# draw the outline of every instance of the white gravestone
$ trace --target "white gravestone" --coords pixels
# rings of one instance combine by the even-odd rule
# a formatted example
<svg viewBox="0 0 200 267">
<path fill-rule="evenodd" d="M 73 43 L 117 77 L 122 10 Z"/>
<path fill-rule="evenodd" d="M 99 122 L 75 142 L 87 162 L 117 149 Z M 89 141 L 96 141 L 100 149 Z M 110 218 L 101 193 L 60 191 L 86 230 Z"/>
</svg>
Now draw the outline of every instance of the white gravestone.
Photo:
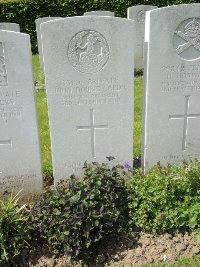
<svg viewBox="0 0 200 267">
<path fill-rule="evenodd" d="M 127 160 L 132 166 L 133 136 L 133 80 L 134 76 L 133 69 L 134 65 L 133 44 L 133 32 L 134 22 L 126 19 L 107 17 L 86 17 L 82 16 L 63 19 L 44 23 L 41 25 L 45 70 L 46 83 L 48 102 L 50 125 L 53 160 L 53 167 L 55 183 L 64 178 L 68 178 L 73 172 L 81 176 L 84 162 L 106 162 L 106 156 L 112 156 L 116 158 L 113 164 L 117 162 L 125 163 Z"/>
<path fill-rule="evenodd" d="M 0 197 L 6 192 L 12 192 L 17 193 L 22 190 L 21 194 L 25 199 L 30 199 L 42 191 L 42 183 L 41 164 L 39 142 L 38 129 L 36 117 L 36 111 L 34 91 L 34 86 L 32 70 L 32 60 L 29 35 L 10 31 L 0 31 L 0 130 Z"/>
<path fill-rule="evenodd" d="M 11 31 L 20 32 L 20 28 L 19 24 L 13 23 L 0 22 L 0 30 L 6 30 Z"/>
<path fill-rule="evenodd" d="M 147 66 L 145 70 L 145 88 L 144 101 L 143 124 L 143 165 L 146 170 L 159 162 L 163 165 L 169 164 L 181 164 L 184 160 L 189 161 L 200 157 L 200 44 L 200 4 L 185 5 L 173 6 L 150 11 L 146 13 L 146 29 L 145 36 L 146 58 Z"/>
<path fill-rule="evenodd" d="M 149 10 L 155 9 L 157 8 L 156 6 L 148 5 L 140 5 L 136 6 L 133 6 L 128 8 L 127 13 L 128 19 L 130 19 L 134 20 L 135 24 L 134 34 L 135 38 L 135 46 L 134 44 L 135 50 L 134 56 L 135 60 L 135 68 L 142 68 L 144 67 L 143 60 L 143 46 L 144 42 L 145 22 L 145 12 Z"/>
<path fill-rule="evenodd" d="M 108 11 L 98 10 L 100 11 L 94 11 L 86 12 L 85 11 L 84 16 L 109 16 L 114 17 L 114 15 L 115 17 L 114 12 Z"/>
<path fill-rule="evenodd" d="M 44 67 L 43 58 L 42 49 L 41 36 L 41 32 L 40 27 L 41 23 L 57 19 L 61 18 L 59 17 L 41 17 L 43 18 L 39 18 L 35 20 L 36 27 L 37 39 L 38 51 L 39 55 L 40 67 L 40 71 L 43 72 L 44 72 Z"/>
</svg>

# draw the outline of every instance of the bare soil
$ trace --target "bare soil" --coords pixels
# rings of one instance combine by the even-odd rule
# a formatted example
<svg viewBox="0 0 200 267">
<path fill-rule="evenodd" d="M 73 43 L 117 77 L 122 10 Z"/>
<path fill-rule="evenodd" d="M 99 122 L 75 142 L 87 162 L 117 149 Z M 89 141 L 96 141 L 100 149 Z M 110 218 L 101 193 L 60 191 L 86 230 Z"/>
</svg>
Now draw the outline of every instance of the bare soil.
<svg viewBox="0 0 200 267">
<path fill-rule="evenodd" d="M 98 249 L 99 253 L 96 259 L 91 263 L 87 264 L 81 262 L 74 264 L 71 262 L 70 257 L 64 256 L 60 258 L 55 257 L 50 255 L 47 251 L 39 249 L 36 251 L 32 252 L 29 258 L 29 266 L 34 267 L 69 267 L 74 266 L 79 267 L 83 266 L 92 267 L 96 266 L 99 267 L 107 266 L 111 267 L 127 267 L 131 265 L 140 265 L 148 263 L 161 262 L 167 262 L 174 261 L 181 257 L 191 257 L 195 255 L 200 254 L 200 244 L 196 240 L 193 233 L 180 233 L 170 234 L 166 233 L 162 235 L 154 235 L 148 234 L 134 233 L 126 237 L 121 238 L 110 241 L 108 245 Z"/>
</svg>

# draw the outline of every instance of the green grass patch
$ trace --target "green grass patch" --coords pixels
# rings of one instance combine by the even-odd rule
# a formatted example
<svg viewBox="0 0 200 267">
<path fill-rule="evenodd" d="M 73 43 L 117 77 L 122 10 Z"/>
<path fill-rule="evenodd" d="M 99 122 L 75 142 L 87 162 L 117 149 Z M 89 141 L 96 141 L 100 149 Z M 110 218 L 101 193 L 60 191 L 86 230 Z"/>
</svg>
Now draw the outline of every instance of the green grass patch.
<svg viewBox="0 0 200 267">
<path fill-rule="evenodd" d="M 134 156 L 139 156 L 141 153 L 141 147 L 142 129 L 142 106 L 143 88 L 143 77 L 140 76 L 135 78 L 134 87 L 134 135 L 133 139 L 134 149 Z"/>
<path fill-rule="evenodd" d="M 46 178 L 52 175 L 52 162 L 51 153 L 50 134 L 49 128 L 48 113 L 47 105 L 46 92 L 43 90 L 39 91 L 38 91 L 36 95 L 37 103 L 38 120 L 40 136 L 41 151 L 42 157 L 42 162 L 43 174 Z"/>
<path fill-rule="evenodd" d="M 33 70 L 34 78 L 35 82 L 41 86 L 43 86 L 44 88 L 45 80 L 44 75 L 40 72 L 40 68 L 39 57 L 38 55 L 34 55 L 32 56 Z"/>
<path fill-rule="evenodd" d="M 188 258 L 181 258 L 175 262 L 173 264 L 172 262 L 170 263 L 166 262 L 164 263 L 150 264 L 146 264 L 139 267 L 200 267 L 200 256 L 194 256 L 196 257 Z M 136 267 L 136 265 L 132 265 L 132 267 Z"/>
<path fill-rule="evenodd" d="M 44 177 L 50 177 L 52 174 L 53 169 L 52 168 L 51 148 L 50 137 L 49 122 L 48 115 L 47 100 L 45 88 L 45 81 L 43 73 L 40 72 L 40 68 L 39 57 L 38 55 L 33 55 L 32 59 L 33 67 L 34 78 L 36 85 L 43 89 L 36 92 L 37 109 L 38 115 L 38 120 L 40 136 L 41 151 L 42 159 L 42 165 L 43 173 Z"/>
<path fill-rule="evenodd" d="M 4 194 L 4 199 L 0 199 L 0 266 L 2 267 L 21 266 L 18 265 L 21 261 L 22 250 L 26 254 L 29 250 L 29 243 L 31 240 L 31 226 L 28 222 L 28 217 L 23 214 L 25 208 L 25 204 L 19 208 L 18 203 L 19 198 L 18 195 L 13 196 L 12 194 L 6 197 Z"/>
</svg>

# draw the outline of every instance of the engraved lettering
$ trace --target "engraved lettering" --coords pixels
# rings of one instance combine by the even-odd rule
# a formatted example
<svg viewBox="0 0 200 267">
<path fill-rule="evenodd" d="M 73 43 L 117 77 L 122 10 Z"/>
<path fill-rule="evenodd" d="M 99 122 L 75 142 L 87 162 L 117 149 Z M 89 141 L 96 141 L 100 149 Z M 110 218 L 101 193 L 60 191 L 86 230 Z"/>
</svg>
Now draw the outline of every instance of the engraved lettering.
<svg viewBox="0 0 200 267">
<path fill-rule="evenodd" d="M 171 153 L 169 155 L 165 155 L 161 157 L 161 158 L 170 162 L 174 161 L 172 162 L 177 163 L 175 162 L 179 163 L 182 160 L 191 161 L 189 160 L 194 160 L 194 158 L 198 159 L 199 158 L 199 154 L 196 153 L 192 154 L 183 154 L 177 153 L 179 154 Z"/>
<path fill-rule="evenodd" d="M 161 84 L 161 91 L 164 92 L 184 92 L 188 91 L 188 93 L 191 92 L 196 92 L 200 91 L 200 80 L 199 82 L 200 74 L 200 68 L 199 66 L 195 64 L 190 64 L 192 65 L 186 65 L 168 66 L 164 66 L 162 67 L 163 73 L 163 80 Z"/>
<path fill-rule="evenodd" d="M 126 86 L 124 84 L 120 84 L 118 78 L 114 77 L 110 77 L 102 79 L 87 79 L 83 81 L 75 80 L 71 80 L 73 81 L 68 80 L 67 84 L 72 84 L 62 88 L 55 88 L 55 94 L 61 96 L 61 105 L 67 106 L 94 105 L 109 104 L 113 104 L 120 103 L 121 93 L 126 90 Z"/>
<path fill-rule="evenodd" d="M 84 165 L 83 162 L 75 162 L 71 163 L 67 163 L 66 166 L 67 168 L 72 169 L 73 169 L 73 173 L 74 172 L 78 171 L 82 169 Z"/>
<path fill-rule="evenodd" d="M 19 176 L 4 174 L 6 173 L 1 173 L 0 186 L 1 192 L 6 192 L 4 191 L 12 192 L 13 190 L 18 191 L 25 187 L 26 185 L 30 185 L 34 180 L 37 176 L 35 174 L 31 175 L 17 175 Z"/>
</svg>

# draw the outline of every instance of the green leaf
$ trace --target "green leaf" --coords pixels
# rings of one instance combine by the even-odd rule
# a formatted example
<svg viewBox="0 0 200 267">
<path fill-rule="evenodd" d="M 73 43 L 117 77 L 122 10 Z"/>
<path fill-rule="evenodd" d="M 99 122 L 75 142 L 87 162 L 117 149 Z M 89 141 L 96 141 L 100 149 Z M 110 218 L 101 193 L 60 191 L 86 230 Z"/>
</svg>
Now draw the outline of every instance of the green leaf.
<svg viewBox="0 0 200 267">
<path fill-rule="evenodd" d="M 53 212 L 54 215 L 59 216 L 61 213 L 59 209 L 54 209 Z"/>
</svg>

